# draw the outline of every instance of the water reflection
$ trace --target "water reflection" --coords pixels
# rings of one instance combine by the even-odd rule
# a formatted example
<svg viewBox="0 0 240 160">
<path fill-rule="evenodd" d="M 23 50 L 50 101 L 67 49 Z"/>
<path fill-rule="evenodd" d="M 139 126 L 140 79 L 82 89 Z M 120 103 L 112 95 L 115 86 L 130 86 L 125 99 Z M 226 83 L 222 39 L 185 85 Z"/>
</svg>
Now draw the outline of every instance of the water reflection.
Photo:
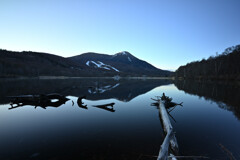
<svg viewBox="0 0 240 160">
<path fill-rule="evenodd" d="M 180 81 L 180 80 L 174 82 L 175 86 L 180 90 L 182 90 L 189 94 L 196 95 L 200 97 L 204 97 L 205 100 L 209 100 L 215 102 L 218 106 L 219 107 L 226 110 L 232 111 L 236 117 L 240 120 L 240 97 L 239 99 L 240 91 L 240 85 L 235 83 L 227 83 L 211 81 L 206 82 L 198 81 L 184 80 Z"/>
<path fill-rule="evenodd" d="M 61 95 L 57 94 L 50 94 L 46 95 L 25 95 L 15 96 L 7 97 L 11 99 L 11 104 L 10 102 L 11 107 L 8 109 L 14 109 L 19 107 L 28 106 L 34 106 L 35 108 L 40 107 L 44 109 L 46 109 L 46 107 L 54 107 L 56 108 L 66 103 L 69 99 Z"/>
<path fill-rule="evenodd" d="M 87 80 L 19 80 L 1 81 L 0 99 L 0 103 L 8 105 L 0 105 L 0 142 L 0 159 L 138 159 L 142 155 L 157 155 L 162 136 L 159 134 L 161 129 L 157 114 L 154 108 L 149 107 L 152 95 L 146 92 L 162 85 L 172 83 L 168 81 L 154 80 L 145 81 L 139 80 L 126 81 L 124 80 L 117 81 L 111 80 L 105 80 L 89 79 Z M 11 99 L 6 96 L 33 95 L 48 94 L 51 93 L 57 93 L 69 99 L 66 103 L 61 105 L 57 108 L 48 107 L 46 110 L 42 109 L 37 110 L 30 108 L 40 104 L 29 103 L 17 109 L 8 110 Z M 92 92 L 96 91 L 96 93 L 89 93 L 90 88 Z M 106 89 L 103 93 L 100 89 Z M 151 157 L 147 159 L 156 159 Z"/>
<path fill-rule="evenodd" d="M 156 108 L 150 106 L 152 102 L 151 98 L 164 93 L 173 98 L 176 103 L 183 102 L 184 107 L 173 107 L 168 110 L 171 122 L 176 132 L 176 137 L 178 141 L 180 155 L 188 156 L 197 155 L 210 157 L 210 159 L 227 159 L 226 154 L 222 152 L 223 147 L 232 152 L 236 159 L 240 158 L 238 154 L 240 151 L 239 144 L 240 122 L 231 113 L 216 106 L 216 103 L 210 103 L 204 99 L 218 100 L 216 97 L 207 96 L 211 85 L 207 84 L 191 84 L 191 82 L 176 82 L 175 85 L 187 93 L 194 94 L 205 97 L 203 99 L 190 95 L 178 90 L 170 81 L 152 80 L 133 80 L 129 81 L 123 80 L 118 81 L 103 79 L 69 79 L 67 80 L 1 80 L 0 103 L 0 121 L 0 159 L 112 159 L 155 159 L 159 152 L 159 147 L 162 143 L 164 136 Z M 26 106 L 19 109 L 8 110 L 10 98 L 5 96 L 32 95 L 48 94 L 51 93 L 57 93 L 69 99 L 66 103 L 61 105 L 57 108 L 50 107 L 45 110 L 40 108 L 36 110 Z M 220 97 L 217 102 L 227 105 L 233 104 L 224 108 L 231 108 L 235 105 L 235 111 L 239 101 L 235 100 L 239 93 L 239 89 L 231 85 L 222 89 L 215 87 L 213 95 L 225 95 Z M 234 103 L 224 96 L 233 97 Z M 189 90 L 193 90 L 195 92 L 189 92 L 186 86 L 191 86 Z M 229 93 L 229 87 L 236 95 Z M 206 90 L 206 95 L 202 90 Z M 197 92 L 201 91 L 202 95 Z"/>
<path fill-rule="evenodd" d="M 103 93 L 107 91 L 109 91 L 119 86 L 120 84 L 121 83 L 112 84 L 114 85 L 109 85 L 101 86 L 101 83 L 100 85 L 97 81 L 95 84 L 95 86 L 89 87 L 88 91 L 90 94 L 94 94 L 101 93 L 99 94 Z"/>
<path fill-rule="evenodd" d="M 38 107 L 45 109 L 48 107 L 54 107 L 56 108 L 66 103 L 70 99 L 58 94 L 49 94 L 45 95 L 27 95 L 11 96 L 7 98 L 10 98 L 10 106 L 9 110 L 14 109 L 25 106 L 31 106 L 35 107 L 35 110 Z M 107 111 L 114 112 L 115 112 L 114 107 L 115 103 L 106 103 L 108 104 L 91 105 L 94 107 L 102 109 Z M 88 109 L 87 104 L 86 105 L 81 101 L 84 99 L 86 99 L 86 96 L 82 96 L 77 99 L 77 103 L 78 107 L 85 109 Z M 74 102 L 72 99 L 72 106 L 74 106 Z"/>
<path fill-rule="evenodd" d="M 78 106 L 81 108 L 88 109 L 87 105 L 83 105 L 85 104 L 81 101 L 84 99 L 86 99 L 86 96 L 81 96 L 83 97 L 79 97 L 77 101 Z M 72 100 L 73 104 L 74 106 L 74 102 Z"/>
<path fill-rule="evenodd" d="M 127 102 L 134 98 L 151 90 L 156 87 L 167 84 L 172 82 L 168 80 L 123 80 L 117 81 L 110 79 L 71 79 L 63 80 L 59 79 L 51 80 L 42 80 L 32 79 L 30 80 L 0 80 L 3 87 L 1 88 L 0 95 L 0 104 L 4 104 L 10 103 L 11 105 L 10 109 L 14 109 L 20 107 L 27 106 L 40 107 L 45 109 L 48 107 L 53 107 L 57 108 L 64 104 L 69 100 L 66 96 L 71 96 L 78 97 L 77 102 L 78 107 L 84 109 L 88 109 L 90 105 L 83 103 L 82 99 L 91 100 L 98 100 L 114 98 L 124 102 Z M 98 108 L 107 111 L 111 112 L 115 112 L 114 106 L 115 102 L 110 102 L 112 103 L 92 105 L 92 107 Z M 75 106 L 74 102 L 71 98 L 72 106 Z M 57 99 L 57 101 L 53 102 L 52 99 Z M 49 92 L 53 92 L 50 95 Z"/>
<path fill-rule="evenodd" d="M 93 105 L 93 107 L 95 107 L 106 110 L 106 111 L 115 112 L 114 107 L 112 107 L 116 104 L 114 103 L 110 103 L 106 104 L 98 105 Z"/>
<path fill-rule="evenodd" d="M 44 94 L 54 93 L 58 93 L 65 96 L 73 96 L 78 97 L 87 96 L 88 100 L 93 100 L 108 99 L 112 98 L 117 99 L 121 101 L 127 102 L 131 100 L 139 95 L 143 94 L 157 87 L 162 85 L 166 85 L 172 82 L 168 80 L 125 80 L 115 81 L 111 79 L 68 79 L 64 80 L 59 79 L 51 80 L 41 80 L 30 80 L 0 80 L 1 87 L 0 94 L 0 104 L 7 104 L 11 100 L 7 96 L 29 95 Z M 79 105 L 83 108 L 84 106 Z"/>
</svg>

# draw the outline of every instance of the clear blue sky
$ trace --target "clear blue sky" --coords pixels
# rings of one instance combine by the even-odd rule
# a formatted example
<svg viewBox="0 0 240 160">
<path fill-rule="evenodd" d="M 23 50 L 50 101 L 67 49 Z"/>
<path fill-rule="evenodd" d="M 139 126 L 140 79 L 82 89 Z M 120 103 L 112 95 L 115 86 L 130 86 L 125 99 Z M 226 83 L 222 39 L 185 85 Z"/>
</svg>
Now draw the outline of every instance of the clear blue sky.
<svg viewBox="0 0 240 160">
<path fill-rule="evenodd" d="M 18 51 L 27 50 L 51 53 L 67 57 L 91 51 L 101 53 L 112 54 L 124 50 L 128 51 L 137 57 L 147 61 L 159 68 L 173 70 L 188 62 L 209 57 L 217 52 L 221 52 L 226 48 L 235 45 L 240 44 L 240 0 L 0 0 L 0 48 L 5 49 Z"/>
</svg>

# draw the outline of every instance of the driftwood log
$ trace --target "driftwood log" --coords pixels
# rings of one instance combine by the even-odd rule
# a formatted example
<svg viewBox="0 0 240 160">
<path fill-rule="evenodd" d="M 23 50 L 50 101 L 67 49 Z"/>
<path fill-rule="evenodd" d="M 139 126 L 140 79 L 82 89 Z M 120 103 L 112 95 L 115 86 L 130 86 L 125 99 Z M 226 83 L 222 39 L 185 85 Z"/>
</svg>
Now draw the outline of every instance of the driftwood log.
<svg viewBox="0 0 240 160">
<path fill-rule="evenodd" d="M 65 102 L 69 100 L 69 99 L 62 95 L 54 93 L 50 94 L 43 95 L 45 94 L 37 95 L 27 95 L 13 96 L 7 97 L 11 99 L 11 104 L 10 102 L 11 108 L 8 109 L 12 109 L 20 107 L 29 105 L 31 106 L 35 106 L 35 109 L 38 105 L 39 106 L 45 109 L 47 108 L 45 107 L 58 107 L 65 103 Z M 56 101 L 53 101 L 54 100 Z"/>
<path fill-rule="evenodd" d="M 161 146 L 158 158 L 158 160 L 166 160 L 168 159 L 168 155 L 169 143 L 172 150 L 174 154 L 178 154 L 178 145 L 177 140 L 173 132 L 173 128 L 169 119 L 165 104 L 165 100 L 159 100 L 159 111 L 163 126 L 164 133 L 166 134 L 165 138 L 162 145 Z"/>
<path fill-rule="evenodd" d="M 179 104 L 177 103 L 172 102 L 172 98 L 167 97 L 163 92 L 163 97 L 157 96 L 157 99 L 151 99 L 155 101 L 157 101 L 151 105 L 157 106 L 157 108 L 159 111 L 160 118 L 164 133 L 165 133 L 165 137 L 163 142 L 160 148 L 159 154 L 157 159 L 160 160 L 167 160 L 168 158 L 172 159 L 176 159 L 174 155 L 178 155 L 179 150 L 177 140 L 173 131 L 173 127 L 172 126 L 168 115 L 170 115 L 171 116 L 168 110 L 166 110 L 174 107 L 178 105 L 182 105 L 182 103 Z M 168 153 L 169 149 L 169 145 L 170 146 L 171 152 L 171 154 Z M 170 155 L 172 156 L 169 156 Z"/>
<path fill-rule="evenodd" d="M 81 96 L 83 97 L 79 97 L 77 101 L 78 106 L 81 108 L 88 109 L 86 104 L 85 106 L 84 103 L 83 104 L 82 99 L 86 99 L 86 96 Z"/>
<path fill-rule="evenodd" d="M 116 104 L 114 103 L 110 103 L 106 104 L 98 105 L 93 105 L 93 107 L 95 107 L 106 110 L 111 112 L 115 112 L 114 107 L 112 107 Z"/>
</svg>

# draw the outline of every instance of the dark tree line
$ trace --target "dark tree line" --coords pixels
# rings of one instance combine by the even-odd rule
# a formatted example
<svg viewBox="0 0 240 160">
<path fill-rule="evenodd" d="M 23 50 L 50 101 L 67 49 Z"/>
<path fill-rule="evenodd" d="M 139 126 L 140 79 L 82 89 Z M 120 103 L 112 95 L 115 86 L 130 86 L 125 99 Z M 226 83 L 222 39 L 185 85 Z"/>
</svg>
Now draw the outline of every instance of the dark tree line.
<svg viewBox="0 0 240 160">
<path fill-rule="evenodd" d="M 203 59 L 204 60 L 188 63 L 187 65 L 181 66 L 177 69 L 175 73 L 175 77 L 179 78 L 194 79 L 214 79 L 235 80 L 240 80 L 240 45 L 230 47 L 226 49 L 223 53 L 218 55 L 209 57 L 207 60 Z"/>
</svg>

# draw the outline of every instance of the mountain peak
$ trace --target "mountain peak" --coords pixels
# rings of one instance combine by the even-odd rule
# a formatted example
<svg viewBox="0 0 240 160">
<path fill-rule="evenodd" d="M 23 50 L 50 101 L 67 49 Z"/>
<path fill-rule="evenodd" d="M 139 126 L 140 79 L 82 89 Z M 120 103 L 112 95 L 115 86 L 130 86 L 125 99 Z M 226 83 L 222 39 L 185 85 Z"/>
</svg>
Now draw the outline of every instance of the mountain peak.
<svg viewBox="0 0 240 160">
<path fill-rule="evenodd" d="M 124 55 L 132 55 L 128 52 L 126 51 L 122 51 L 117 53 L 113 56 Z"/>
</svg>

